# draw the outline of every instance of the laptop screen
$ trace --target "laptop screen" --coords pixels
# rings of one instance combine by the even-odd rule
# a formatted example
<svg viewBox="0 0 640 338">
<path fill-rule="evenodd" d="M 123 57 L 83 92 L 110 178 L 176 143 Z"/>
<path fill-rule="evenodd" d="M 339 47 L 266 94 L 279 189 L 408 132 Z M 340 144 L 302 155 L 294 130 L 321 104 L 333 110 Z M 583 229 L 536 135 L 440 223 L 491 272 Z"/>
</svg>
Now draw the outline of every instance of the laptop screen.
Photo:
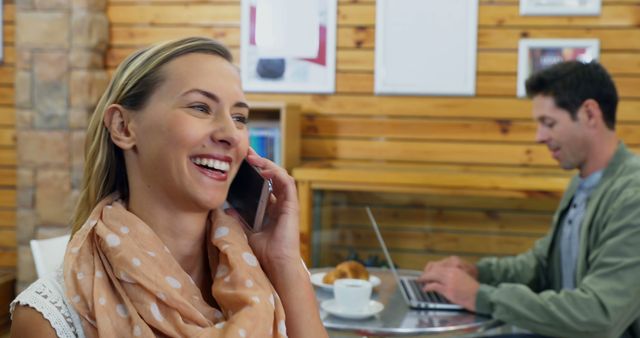
<svg viewBox="0 0 640 338">
<path fill-rule="evenodd" d="M 373 227 L 377 238 L 382 248 L 385 257 L 389 265 L 393 275 L 396 280 L 397 285 L 401 285 L 399 275 L 392 260 L 382 236 L 377 223 L 375 219 L 369 206 L 367 206 L 366 211 Z"/>
<path fill-rule="evenodd" d="M 390 270 L 396 281 L 396 283 L 400 288 L 402 296 L 410 307 L 421 309 L 427 308 L 434 309 L 462 310 L 461 306 L 451 303 L 440 295 L 432 291 L 424 293 L 421 287 L 416 288 L 415 284 L 409 283 L 409 281 L 405 276 L 402 281 L 398 273 L 392 260 L 377 223 L 372 213 L 371 209 L 367 205 L 366 211 L 373 227 L 377 238 L 382 248 L 385 257 L 390 266 Z M 411 282 L 416 281 L 411 278 Z M 403 281 L 407 282 L 406 284 L 401 282 Z M 414 289 L 412 291 L 408 289 Z"/>
</svg>

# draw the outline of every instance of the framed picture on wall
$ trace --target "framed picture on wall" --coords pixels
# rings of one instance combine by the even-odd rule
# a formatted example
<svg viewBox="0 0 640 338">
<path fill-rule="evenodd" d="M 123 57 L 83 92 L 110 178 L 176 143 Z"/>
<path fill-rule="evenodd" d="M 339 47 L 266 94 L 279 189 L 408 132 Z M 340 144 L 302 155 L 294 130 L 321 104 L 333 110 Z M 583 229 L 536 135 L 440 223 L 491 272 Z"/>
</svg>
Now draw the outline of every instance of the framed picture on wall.
<svg viewBox="0 0 640 338">
<path fill-rule="evenodd" d="M 587 63 L 599 58 L 599 39 L 521 39 L 519 43 L 518 60 L 517 93 L 518 97 L 526 97 L 525 84 L 526 79 L 532 74 L 559 62 L 573 60 L 575 60 Z"/>
<path fill-rule="evenodd" d="M 425 95 L 470 96 L 475 95 L 478 16 L 478 0 L 378 0 L 376 4 L 375 76 L 375 93 L 379 95 Z M 442 38 L 445 31 L 447 38 Z"/>
<path fill-rule="evenodd" d="M 241 73 L 244 90 L 248 92 L 327 93 L 333 93 L 335 89 L 336 17 L 337 11 L 337 0 L 311 0 L 299 1 L 277 0 L 242 0 L 241 45 Z"/>
<path fill-rule="evenodd" d="M 520 14 L 524 16 L 541 16 L 564 15 L 584 16 L 597 15 L 601 14 L 601 0 L 520 0 Z"/>
</svg>

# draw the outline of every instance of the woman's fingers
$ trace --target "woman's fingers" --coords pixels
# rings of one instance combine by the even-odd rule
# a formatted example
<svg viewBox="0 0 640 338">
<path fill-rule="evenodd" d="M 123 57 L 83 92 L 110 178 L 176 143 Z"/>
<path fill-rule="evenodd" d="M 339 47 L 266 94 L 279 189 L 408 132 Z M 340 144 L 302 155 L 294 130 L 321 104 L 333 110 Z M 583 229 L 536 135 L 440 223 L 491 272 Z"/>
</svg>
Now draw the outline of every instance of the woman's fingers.
<svg viewBox="0 0 640 338">
<path fill-rule="evenodd" d="M 288 174 L 286 170 L 280 167 L 271 161 L 256 154 L 254 150 L 250 148 L 250 150 L 247 159 L 249 163 L 260 169 L 260 174 L 266 179 L 272 179 L 272 184 L 273 192 L 279 202 L 283 202 L 283 206 L 292 207 L 290 204 L 293 203 L 294 208 L 297 210 L 297 192 L 294 179 Z"/>
<path fill-rule="evenodd" d="M 271 180 L 272 192 L 269 201 L 267 214 L 269 219 L 269 223 L 277 221 L 279 219 L 278 215 L 282 216 L 286 215 L 289 217 L 296 217 L 299 211 L 299 207 L 297 199 L 297 192 L 294 179 L 288 174 L 286 170 L 277 165 L 268 159 L 261 157 L 251 147 L 246 158 L 248 162 L 259 170 L 261 176 L 266 179 Z M 265 224 L 268 226 L 271 224 Z"/>
<path fill-rule="evenodd" d="M 251 148 L 249 148 L 249 153 L 248 153 L 246 158 L 249 163 L 261 169 L 265 168 L 270 166 L 277 167 L 277 165 L 268 159 L 263 157 L 262 157 L 258 154 Z"/>
</svg>

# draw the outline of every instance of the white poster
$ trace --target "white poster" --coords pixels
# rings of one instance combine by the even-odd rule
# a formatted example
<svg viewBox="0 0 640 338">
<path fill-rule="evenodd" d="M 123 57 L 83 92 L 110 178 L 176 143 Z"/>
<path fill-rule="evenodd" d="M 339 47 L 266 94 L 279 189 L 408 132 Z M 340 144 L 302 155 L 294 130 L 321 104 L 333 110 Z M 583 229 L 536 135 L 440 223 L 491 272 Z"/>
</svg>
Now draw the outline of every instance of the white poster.
<svg viewBox="0 0 640 338">
<path fill-rule="evenodd" d="M 335 92 L 336 12 L 337 0 L 242 0 L 241 55 L 241 71 L 244 90 L 248 92 L 330 93 Z"/>
<path fill-rule="evenodd" d="M 375 94 L 426 95 L 475 95 L 477 42 L 478 0 L 378 0 L 376 8 L 375 79 Z"/>
</svg>

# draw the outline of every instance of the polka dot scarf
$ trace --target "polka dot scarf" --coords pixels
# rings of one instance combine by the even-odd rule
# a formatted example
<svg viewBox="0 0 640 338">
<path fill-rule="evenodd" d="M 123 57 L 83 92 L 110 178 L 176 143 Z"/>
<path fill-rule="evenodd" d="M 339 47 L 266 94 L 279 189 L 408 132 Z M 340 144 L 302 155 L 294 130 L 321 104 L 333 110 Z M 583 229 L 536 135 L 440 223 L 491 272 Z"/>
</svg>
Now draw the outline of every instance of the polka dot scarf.
<svg viewBox="0 0 640 338">
<path fill-rule="evenodd" d="M 234 219 L 220 211 L 213 212 L 211 218 L 209 258 L 213 276 L 212 294 L 219 306 L 220 310 L 213 308 L 204 301 L 200 291 L 152 230 L 136 216 L 128 211 L 122 202 L 111 196 L 101 202 L 92 212 L 87 222 L 73 237 L 68 246 L 64 262 L 64 277 L 67 297 L 82 318 L 84 332 L 87 337 L 152 337 L 156 336 L 187 337 L 286 337 L 284 310 L 277 295 L 252 252 L 241 225 Z M 212 254 L 216 250 L 220 252 L 216 255 Z"/>
</svg>

